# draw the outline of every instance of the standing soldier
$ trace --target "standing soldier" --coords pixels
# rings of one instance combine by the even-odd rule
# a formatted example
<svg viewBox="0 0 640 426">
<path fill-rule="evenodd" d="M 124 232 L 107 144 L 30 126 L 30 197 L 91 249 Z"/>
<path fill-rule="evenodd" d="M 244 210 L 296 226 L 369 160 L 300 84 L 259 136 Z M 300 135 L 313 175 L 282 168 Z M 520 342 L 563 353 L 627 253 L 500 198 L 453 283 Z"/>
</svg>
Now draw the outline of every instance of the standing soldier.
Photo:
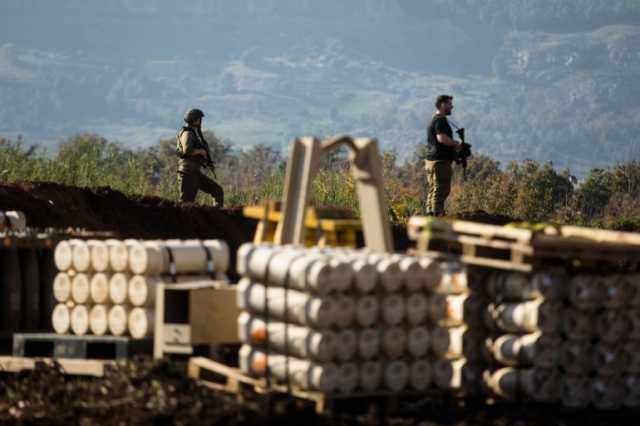
<svg viewBox="0 0 640 426">
<path fill-rule="evenodd" d="M 448 95 L 439 95 L 435 103 L 436 111 L 427 129 L 427 152 L 425 166 L 429 188 L 427 200 L 427 215 L 445 216 L 445 201 L 450 192 L 452 177 L 452 162 L 456 160 L 458 152 L 461 148 L 461 143 L 454 140 L 452 129 L 447 120 L 453 109 L 453 97 Z"/>
<path fill-rule="evenodd" d="M 204 114 L 200 109 L 191 109 L 184 116 L 185 126 L 178 132 L 176 152 L 179 158 L 178 167 L 178 178 L 180 189 L 180 198 L 182 202 L 193 202 L 199 189 L 215 198 L 217 207 L 223 207 L 224 192 L 221 186 L 201 172 L 201 167 L 208 167 L 213 170 L 214 165 L 210 153 L 208 144 L 202 134 L 201 127 Z"/>
</svg>

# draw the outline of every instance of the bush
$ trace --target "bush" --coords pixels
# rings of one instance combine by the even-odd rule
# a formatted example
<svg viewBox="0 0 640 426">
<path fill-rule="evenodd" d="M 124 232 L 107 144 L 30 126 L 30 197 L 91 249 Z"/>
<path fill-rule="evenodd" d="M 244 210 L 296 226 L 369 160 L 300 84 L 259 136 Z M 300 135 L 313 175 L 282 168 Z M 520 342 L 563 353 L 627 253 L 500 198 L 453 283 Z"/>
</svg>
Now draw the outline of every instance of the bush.
<svg viewBox="0 0 640 426">
<path fill-rule="evenodd" d="M 592 170 L 584 181 L 578 184 L 568 170 L 558 172 L 551 162 L 541 165 L 534 161 L 512 162 L 503 168 L 500 163 L 485 156 L 471 158 L 464 181 L 460 167 L 454 165 L 454 179 L 446 210 L 452 214 L 481 211 L 496 215 L 507 216 L 530 222 L 546 222 L 569 223 L 587 226 L 606 226 L 614 229 L 637 230 L 640 216 L 640 161 L 630 161 L 607 169 L 597 168 Z M 51 181 L 69 185 L 95 187 L 108 186 L 129 195 L 150 195 L 178 201 L 176 176 L 175 139 L 160 140 L 156 145 L 142 149 L 130 149 L 120 143 L 108 141 L 99 135 L 81 134 L 64 140 L 53 157 L 38 145 L 28 144 L 19 136 L 15 141 L 0 138 L 0 182 L 31 181 Z M 206 136 L 212 148 L 212 154 L 217 166 L 217 180 L 225 190 L 226 205 L 233 206 L 255 204 L 267 199 L 279 199 L 282 195 L 286 163 L 280 151 L 270 146 L 258 145 L 246 150 L 237 150 L 230 141 L 222 141 L 213 133 L 207 131 Z M 392 221 L 402 223 L 412 215 L 424 214 L 428 189 L 423 164 L 416 155 L 413 160 L 399 164 L 397 152 L 386 151 L 381 154 L 384 183 L 384 194 Z M 320 170 L 312 185 L 312 201 L 317 205 L 330 205 L 358 212 L 358 202 L 354 182 L 348 167 L 346 150 L 335 151 L 323 159 Z M 211 205 L 214 201 L 205 194 L 199 194 L 198 202 Z"/>
</svg>

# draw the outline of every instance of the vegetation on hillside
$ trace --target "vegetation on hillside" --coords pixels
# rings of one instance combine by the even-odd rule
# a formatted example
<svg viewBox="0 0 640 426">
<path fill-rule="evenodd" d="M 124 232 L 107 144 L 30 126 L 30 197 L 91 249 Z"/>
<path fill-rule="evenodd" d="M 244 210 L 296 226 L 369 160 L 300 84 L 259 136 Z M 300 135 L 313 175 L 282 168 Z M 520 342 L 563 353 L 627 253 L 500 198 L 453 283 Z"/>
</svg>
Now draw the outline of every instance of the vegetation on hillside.
<svg viewBox="0 0 640 426">
<path fill-rule="evenodd" d="M 509 216 L 523 221 L 568 223 L 628 230 L 640 229 L 640 161 L 633 160 L 606 168 L 592 169 L 583 181 L 578 182 L 569 170 L 556 170 L 552 163 L 541 164 L 530 160 L 503 165 L 487 156 L 477 156 L 470 161 L 465 180 L 459 167 L 455 168 L 454 183 L 447 207 L 450 213 L 478 211 Z M 50 154 L 40 147 L 28 144 L 20 138 L 16 140 L 0 139 L 0 182 L 33 181 L 51 181 L 68 185 L 96 187 L 107 186 L 130 195 L 157 196 L 176 201 L 178 197 L 175 173 L 176 159 L 173 140 L 160 140 L 156 145 L 142 149 L 131 149 L 96 135 L 81 134 L 63 141 L 56 153 Z M 218 181 L 224 186 L 228 205 L 245 205 L 258 203 L 265 199 L 277 199 L 281 196 L 286 160 L 282 153 L 270 146 L 258 145 L 246 151 L 236 150 L 230 141 L 222 141 L 212 133 L 206 132 L 217 166 Z M 412 215 L 424 213 L 427 187 L 423 168 L 416 153 L 412 159 L 400 163 L 396 151 L 384 151 L 382 155 L 385 190 L 391 217 L 395 222 L 402 222 Z M 346 152 L 339 150 L 324 159 L 321 170 L 314 182 L 313 197 L 315 205 L 330 205 L 358 210 L 354 182 L 350 175 Z M 214 200 L 201 193 L 197 202 L 209 204 Z"/>
<path fill-rule="evenodd" d="M 183 111 L 194 106 L 207 112 L 206 123 L 244 147 L 262 143 L 277 146 L 296 136 L 345 133 L 362 136 L 375 135 L 386 148 L 395 148 L 405 162 L 405 146 L 423 141 L 435 97 L 442 92 L 455 96 L 455 122 L 466 127 L 475 150 L 503 163 L 527 158 L 542 162 L 553 160 L 555 167 L 567 168 L 584 180 L 592 168 L 640 158 L 640 55 L 640 1 L 634 0 L 331 0 L 316 2 L 295 0 L 212 2 L 186 0 L 177 7 L 170 0 L 105 2 L 74 0 L 30 3 L 18 0 L 5 0 L 2 10 L 8 18 L 0 29 L 0 94 L 0 134 L 28 133 L 31 139 L 50 144 L 82 128 L 144 147 L 179 125 Z M 197 55 L 185 48 L 195 40 L 208 40 Z M 190 31 L 166 32 L 180 23 Z"/>
</svg>

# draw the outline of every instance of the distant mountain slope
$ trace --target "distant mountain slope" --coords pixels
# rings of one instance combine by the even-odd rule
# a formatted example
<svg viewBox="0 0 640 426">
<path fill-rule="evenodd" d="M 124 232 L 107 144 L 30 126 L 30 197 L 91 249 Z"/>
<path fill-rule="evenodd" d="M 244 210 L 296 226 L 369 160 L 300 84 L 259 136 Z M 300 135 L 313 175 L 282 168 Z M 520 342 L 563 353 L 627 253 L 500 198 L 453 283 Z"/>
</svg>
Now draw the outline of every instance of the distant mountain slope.
<svg viewBox="0 0 640 426">
<path fill-rule="evenodd" d="M 241 146 L 263 143 L 285 147 L 291 137 L 304 134 L 328 135 L 346 133 L 376 136 L 407 159 L 423 138 L 435 95 L 445 92 L 455 95 L 457 123 L 467 126 L 474 149 L 504 161 L 531 158 L 569 168 L 579 174 L 594 166 L 640 157 L 640 56 L 640 2 L 633 0 L 486 0 L 482 1 L 406 0 L 364 0 L 315 2 L 306 0 L 219 1 L 117 0 L 102 3 L 97 0 L 7 0 L 0 10 L 0 135 L 26 134 L 29 141 L 51 144 L 78 131 L 91 131 L 133 145 L 147 145 L 174 133 L 184 109 L 195 104 L 207 111 L 207 126 Z"/>
</svg>

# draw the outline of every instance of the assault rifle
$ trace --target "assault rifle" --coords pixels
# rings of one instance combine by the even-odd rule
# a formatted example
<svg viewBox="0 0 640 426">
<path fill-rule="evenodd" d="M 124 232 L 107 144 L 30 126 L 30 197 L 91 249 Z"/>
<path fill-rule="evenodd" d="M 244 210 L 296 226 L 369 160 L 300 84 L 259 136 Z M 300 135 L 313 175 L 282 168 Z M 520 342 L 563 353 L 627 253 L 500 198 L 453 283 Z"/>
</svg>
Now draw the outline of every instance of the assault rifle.
<svg viewBox="0 0 640 426">
<path fill-rule="evenodd" d="M 463 169 L 463 180 L 466 179 L 466 171 L 468 159 L 472 154 L 471 149 L 471 145 L 465 142 L 465 128 L 459 128 L 454 125 L 457 129 L 456 132 L 460 138 L 461 142 L 461 148 L 458 152 L 456 158 L 456 163 L 461 165 Z"/>
<path fill-rule="evenodd" d="M 217 179 L 215 168 L 215 164 L 213 161 L 208 143 L 204 137 L 202 133 L 201 129 L 198 128 L 197 130 L 199 138 L 202 144 L 201 148 L 205 151 L 206 157 L 203 165 L 211 171 L 215 179 Z"/>
</svg>

